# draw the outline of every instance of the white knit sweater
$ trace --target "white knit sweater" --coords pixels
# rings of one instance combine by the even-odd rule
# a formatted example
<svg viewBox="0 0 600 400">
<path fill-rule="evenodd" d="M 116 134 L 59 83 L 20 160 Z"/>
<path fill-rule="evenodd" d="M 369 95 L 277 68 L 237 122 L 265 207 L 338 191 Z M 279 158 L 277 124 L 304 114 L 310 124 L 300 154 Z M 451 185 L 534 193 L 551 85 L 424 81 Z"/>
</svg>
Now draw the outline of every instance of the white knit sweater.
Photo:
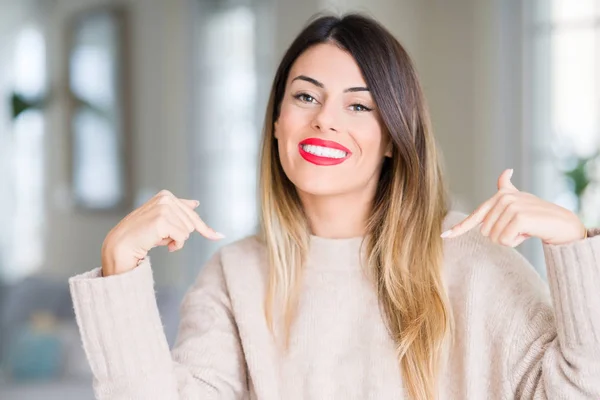
<svg viewBox="0 0 600 400">
<path fill-rule="evenodd" d="M 71 278 L 69 282 L 82 341 L 94 375 L 94 389 L 98 399 L 174 400 L 179 399 L 240 399 L 283 400 L 306 399 L 401 399 L 405 396 L 392 342 L 379 309 L 376 292 L 361 270 L 359 254 L 361 239 L 328 239 L 312 237 L 298 314 L 292 330 L 289 354 L 281 355 L 272 340 L 263 316 L 267 269 L 264 246 L 252 237 L 221 248 L 202 270 L 182 303 L 179 335 L 173 350 L 169 351 L 156 304 L 150 261 L 146 259 L 138 268 L 120 275 L 101 278 L 99 269 Z M 456 323 L 456 338 L 440 383 L 440 399 L 600 399 L 600 231 L 589 232 L 593 237 L 567 245 L 544 247 L 550 289 L 519 253 L 512 249 L 496 245 L 475 230 L 445 242 L 445 278 Z M 462 215 L 452 212 L 444 223 L 445 229 L 462 219 Z"/>
</svg>

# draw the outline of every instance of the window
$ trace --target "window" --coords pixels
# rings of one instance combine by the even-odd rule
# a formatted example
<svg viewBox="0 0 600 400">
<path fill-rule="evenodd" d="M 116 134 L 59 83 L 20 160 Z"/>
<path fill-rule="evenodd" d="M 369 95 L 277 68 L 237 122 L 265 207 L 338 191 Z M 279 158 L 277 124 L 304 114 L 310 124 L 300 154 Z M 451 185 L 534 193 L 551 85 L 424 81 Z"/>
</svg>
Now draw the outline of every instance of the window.
<svg viewBox="0 0 600 400">
<path fill-rule="evenodd" d="M 230 2 L 198 2 L 196 30 L 194 34 L 195 45 L 194 64 L 194 101 L 192 142 L 190 158 L 192 162 L 191 186 L 194 198 L 200 200 L 199 212 L 208 225 L 227 235 L 227 242 L 255 233 L 258 221 L 257 186 L 258 157 L 262 123 L 269 86 L 266 81 L 272 71 L 265 72 L 271 61 L 271 49 L 268 40 L 261 40 L 270 29 L 267 14 L 260 18 L 268 2 L 237 0 Z M 193 248 L 194 265 L 200 260 L 206 260 L 223 242 L 200 241 Z"/>
<path fill-rule="evenodd" d="M 538 0 L 532 8 L 529 79 L 525 81 L 531 83 L 531 127 L 533 138 L 531 142 L 531 160 L 534 167 L 532 180 L 536 193 L 563 206 L 579 213 L 587 226 L 600 226 L 600 0 Z"/>
<path fill-rule="evenodd" d="M 127 105 L 125 99 L 127 91 L 127 83 L 124 78 L 125 64 L 124 60 L 126 37 L 126 18 L 123 10 L 106 8 L 84 12 L 78 15 L 70 33 L 69 68 L 71 143 L 73 199 L 78 208 L 86 210 L 113 210 L 126 205 L 130 183 L 126 180 L 129 175 L 124 161 L 128 140 L 126 140 L 128 123 Z"/>
<path fill-rule="evenodd" d="M 7 158 L 8 175 L 6 209 L 10 210 L 7 216 L 8 235 L 3 241 L 5 254 L 1 254 L 3 262 L 2 280 L 13 281 L 33 272 L 41 267 L 44 259 L 44 153 L 44 142 L 45 124 L 43 112 L 38 106 L 46 91 L 45 56 L 45 42 L 41 31 L 35 27 L 25 27 L 16 37 L 13 62 L 13 99 L 19 99 L 19 107 L 14 106 L 12 128 L 9 136 L 5 142 L 10 151 L 4 153 Z"/>
</svg>

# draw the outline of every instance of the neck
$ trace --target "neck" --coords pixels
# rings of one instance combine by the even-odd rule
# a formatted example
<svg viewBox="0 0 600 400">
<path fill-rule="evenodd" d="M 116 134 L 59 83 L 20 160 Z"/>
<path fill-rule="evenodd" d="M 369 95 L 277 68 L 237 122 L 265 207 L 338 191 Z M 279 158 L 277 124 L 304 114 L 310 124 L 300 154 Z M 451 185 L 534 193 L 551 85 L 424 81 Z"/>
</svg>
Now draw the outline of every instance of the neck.
<svg viewBox="0 0 600 400">
<path fill-rule="evenodd" d="M 372 203 L 374 195 L 368 191 L 362 191 L 362 193 L 348 193 L 337 195 L 316 195 L 299 192 L 310 226 L 313 235 L 325 238 L 350 238 L 364 236 L 366 224 L 372 207 Z"/>
</svg>

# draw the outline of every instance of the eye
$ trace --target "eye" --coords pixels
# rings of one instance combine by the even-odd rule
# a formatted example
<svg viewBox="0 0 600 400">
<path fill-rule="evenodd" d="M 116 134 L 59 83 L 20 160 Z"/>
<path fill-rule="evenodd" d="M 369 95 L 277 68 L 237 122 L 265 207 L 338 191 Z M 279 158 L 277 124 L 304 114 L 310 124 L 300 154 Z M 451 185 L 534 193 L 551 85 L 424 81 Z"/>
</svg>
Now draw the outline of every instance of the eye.
<svg viewBox="0 0 600 400">
<path fill-rule="evenodd" d="M 293 97 L 303 102 L 308 103 L 315 103 L 317 102 L 315 98 L 308 94 L 304 93 L 300 93 L 293 96 Z"/>
<path fill-rule="evenodd" d="M 372 109 L 365 106 L 359 103 L 355 103 L 357 104 L 353 104 L 350 106 L 352 111 L 360 112 L 371 111 Z"/>
</svg>

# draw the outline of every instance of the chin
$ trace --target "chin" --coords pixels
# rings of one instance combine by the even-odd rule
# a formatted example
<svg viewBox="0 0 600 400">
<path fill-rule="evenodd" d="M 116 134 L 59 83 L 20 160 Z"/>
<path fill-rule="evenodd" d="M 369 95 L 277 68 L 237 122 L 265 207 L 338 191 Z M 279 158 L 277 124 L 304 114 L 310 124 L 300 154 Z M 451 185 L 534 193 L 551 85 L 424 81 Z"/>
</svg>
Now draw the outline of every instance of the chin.
<svg viewBox="0 0 600 400">
<path fill-rule="evenodd" d="M 342 194 L 350 191 L 350 189 L 338 178 L 324 172 L 316 174 L 314 173 L 292 174 L 292 176 L 287 175 L 299 192 L 309 195 L 318 196 L 330 196 Z"/>
</svg>

